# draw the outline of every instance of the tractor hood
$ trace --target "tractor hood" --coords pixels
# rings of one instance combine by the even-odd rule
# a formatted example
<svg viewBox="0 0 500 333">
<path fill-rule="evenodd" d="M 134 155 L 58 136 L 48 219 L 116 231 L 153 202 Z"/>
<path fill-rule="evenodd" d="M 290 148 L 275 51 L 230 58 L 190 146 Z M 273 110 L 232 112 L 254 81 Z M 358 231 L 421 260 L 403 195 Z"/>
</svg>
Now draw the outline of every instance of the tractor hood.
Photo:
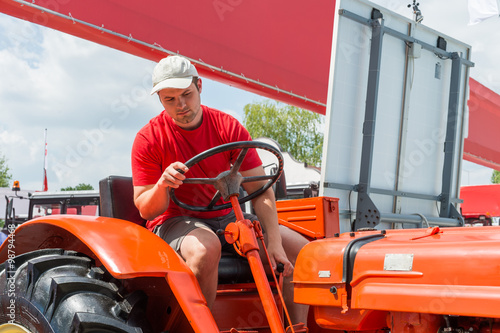
<svg viewBox="0 0 500 333">
<path fill-rule="evenodd" d="M 295 290 L 295 301 L 312 305 L 317 316 L 323 306 L 333 306 L 340 309 L 334 316 L 350 315 L 363 309 L 457 315 L 478 315 L 495 318 L 499 318 L 498 306 L 500 302 L 500 227 L 454 228 L 444 228 L 434 227 L 426 229 L 375 231 L 347 233 L 331 238 L 311 242 L 301 251 L 297 260 L 294 276 Z M 322 314 L 320 319 L 325 323 L 332 320 L 330 312 Z"/>
</svg>

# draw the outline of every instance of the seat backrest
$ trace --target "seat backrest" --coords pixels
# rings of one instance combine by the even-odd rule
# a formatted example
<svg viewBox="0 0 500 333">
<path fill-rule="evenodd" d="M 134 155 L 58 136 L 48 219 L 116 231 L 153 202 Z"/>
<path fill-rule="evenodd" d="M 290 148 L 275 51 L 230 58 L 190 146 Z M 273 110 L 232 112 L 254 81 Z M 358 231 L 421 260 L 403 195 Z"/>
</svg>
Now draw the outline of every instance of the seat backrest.
<svg viewBox="0 0 500 333">
<path fill-rule="evenodd" d="M 142 226 L 145 226 L 146 220 L 141 217 L 139 212 L 134 203 L 133 198 L 133 188 L 132 177 L 116 176 L 112 175 L 99 181 L 99 186 L 101 210 L 100 216 L 117 218 L 133 222 Z"/>
<path fill-rule="evenodd" d="M 285 174 L 284 169 L 282 173 L 280 176 L 277 181 L 275 185 L 274 192 L 275 190 L 275 198 L 276 200 L 287 199 L 287 191 Z"/>
</svg>

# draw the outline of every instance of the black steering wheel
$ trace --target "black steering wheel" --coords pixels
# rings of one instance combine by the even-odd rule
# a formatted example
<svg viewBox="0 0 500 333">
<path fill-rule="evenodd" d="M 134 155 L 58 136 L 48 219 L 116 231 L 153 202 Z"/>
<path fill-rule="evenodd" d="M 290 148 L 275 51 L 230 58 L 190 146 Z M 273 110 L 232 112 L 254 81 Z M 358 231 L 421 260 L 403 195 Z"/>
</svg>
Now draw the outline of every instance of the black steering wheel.
<svg viewBox="0 0 500 333">
<path fill-rule="evenodd" d="M 216 205 L 216 202 L 222 197 L 225 201 L 229 200 L 230 196 L 239 193 L 240 185 L 243 183 L 267 180 L 269 181 L 259 189 L 250 194 L 238 199 L 240 204 L 248 201 L 260 195 L 275 183 L 280 176 L 283 169 L 283 158 L 279 150 L 267 143 L 254 141 L 241 141 L 221 145 L 207 150 L 201 153 L 184 163 L 189 168 L 216 154 L 228 151 L 242 149 L 235 162 L 230 169 L 221 173 L 216 178 L 186 178 L 182 183 L 189 184 L 205 184 L 212 185 L 217 191 L 207 206 L 197 206 L 189 205 L 181 201 L 176 197 L 174 188 L 170 188 L 170 197 L 176 205 L 182 208 L 194 211 L 213 211 L 231 208 L 231 203 L 228 203 Z M 241 166 L 249 149 L 260 149 L 271 152 L 278 159 L 278 167 L 269 175 L 248 177 L 244 177 L 238 172 Z"/>
</svg>

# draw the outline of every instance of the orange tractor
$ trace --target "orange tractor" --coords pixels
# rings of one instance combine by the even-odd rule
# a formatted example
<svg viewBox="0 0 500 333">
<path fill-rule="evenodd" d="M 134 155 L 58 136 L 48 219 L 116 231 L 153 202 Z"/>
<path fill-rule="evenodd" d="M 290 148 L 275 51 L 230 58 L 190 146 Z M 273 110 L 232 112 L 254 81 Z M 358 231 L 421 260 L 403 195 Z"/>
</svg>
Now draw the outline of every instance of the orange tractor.
<svg viewBox="0 0 500 333">
<path fill-rule="evenodd" d="M 195 278 L 180 256 L 162 240 L 139 224 L 143 222 L 133 204 L 131 178 L 110 177 L 101 181 L 101 208 L 103 214 L 122 217 L 130 221 L 108 217 L 60 216 L 40 217 L 25 223 L 11 233 L 1 249 L 2 261 L 0 276 L 1 303 L 0 332 L 217 332 L 224 330 L 238 332 L 234 327 L 284 333 L 281 305 L 270 285 L 280 294 L 280 284 L 275 277 L 270 283 L 259 257 L 257 238 L 264 239 L 258 221 L 244 220 L 240 205 L 262 193 L 276 182 L 283 168 L 281 153 L 272 146 L 264 143 L 238 142 L 213 148 L 187 161 L 186 166 L 190 167 L 209 156 L 229 150 L 241 149 L 241 156 L 231 169 L 212 179 L 187 179 L 185 183 L 198 183 L 212 185 L 229 203 L 222 205 L 190 206 L 178 201 L 172 189 L 171 197 L 182 207 L 194 210 L 216 210 L 233 206 L 237 219 L 225 232 L 228 242 L 235 245 L 242 257 L 223 256 L 219 269 L 219 295 L 212 314 L 208 308 Z M 254 147 L 273 152 L 277 159 L 277 172 L 263 178 L 242 178 L 238 170 L 248 149 Z M 266 184 L 260 190 L 238 199 L 241 182 L 267 180 Z"/>
<path fill-rule="evenodd" d="M 237 169 L 220 176 L 234 189 L 227 194 L 239 219 L 224 233 L 248 259 L 250 266 L 242 258 L 222 257 L 220 269 L 221 274 L 217 300 L 212 314 L 208 309 L 195 278 L 179 256 L 158 237 L 134 222 L 140 222 L 132 204 L 132 186 L 129 178 L 111 177 L 102 183 L 101 200 L 109 215 L 123 218 L 70 216 L 41 217 L 25 223 L 12 232 L 1 248 L 0 295 L 0 332 L 202 332 L 237 331 L 284 332 L 285 328 L 279 299 L 273 291 L 280 282 L 269 281 L 255 252 L 261 234 L 258 224 L 242 219 L 240 204 L 251 197 L 237 199 L 239 183 L 248 179 L 233 179 Z M 307 324 L 310 332 L 349 331 L 388 332 L 500 332 L 500 285 L 498 266 L 500 255 L 500 227 L 470 228 L 447 228 L 433 227 L 405 230 L 366 230 L 339 234 L 338 200 L 332 198 L 317 197 L 277 202 L 282 223 L 302 232 L 312 240 L 301 252 L 296 263 L 294 278 L 296 302 L 310 305 L 310 320 Z M 271 175 L 266 186 L 271 186 L 280 174 Z"/>
<path fill-rule="evenodd" d="M 132 186 L 130 178 L 110 177 L 101 182 L 101 198 L 104 214 L 113 214 L 130 220 L 107 217 L 60 216 L 37 218 L 23 224 L 15 230 L 1 248 L 0 295 L 0 332 L 285 332 L 282 302 L 276 293 L 281 283 L 266 276 L 259 258 L 257 240 L 263 237 L 258 222 L 243 219 L 240 204 L 257 195 L 238 198 L 241 182 L 260 180 L 240 178 L 236 165 L 214 179 L 193 179 L 185 182 L 212 184 L 229 199 L 238 219 L 225 230 L 226 237 L 245 257 L 223 257 L 219 266 L 220 282 L 217 298 L 212 313 L 207 307 L 195 277 L 176 253 L 158 237 L 137 223 L 141 222 L 132 204 Z M 329 236 L 309 243 L 301 252 L 297 260 L 293 279 L 296 302 L 310 305 L 308 332 L 500 332 L 500 285 L 497 261 L 500 256 L 500 228 L 447 228 L 431 227 L 423 229 L 358 231 L 340 234 L 326 228 L 325 222 L 338 223 L 337 199 L 317 197 L 287 201 L 278 205 L 283 223 L 316 237 Z M 221 146 L 210 150 L 185 163 L 189 167 L 204 157 L 229 149 L 247 149 L 255 147 L 273 152 L 278 159 L 279 167 L 259 193 L 272 185 L 280 176 L 282 165 L 280 153 L 269 144 L 247 142 Z M 305 211 L 318 217 L 309 224 L 288 222 L 292 211 Z M 295 325 L 286 332 L 305 332 L 305 327 Z"/>
<path fill-rule="evenodd" d="M 216 179 L 193 179 L 186 181 L 214 186 L 235 212 L 237 220 L 222 232 L 241 256 L 222 256 L 219 268 L 219 286 L 215 303 L 210 312 L 194 276 L 177 253 L 158 237 L 146 229 L 132 201 L 131 178 L 112 176 L 100 182 L 100 217 L 62 215 L 36 218 L 10 230 L 10 235 L 0 249 L 0 332 L 155 332 L 371 332 L 412 333 L 435 332 L 500 332 L 500 227 L 463 228 L 464 220 L 459 211 L 460 171 L 467 121 L 468 70 L 471 66 L 470 47 L 364 0 L 336 1 L 336 8 L 325 141 L 319 196 L 277 202 L 279 222 L 305 235 L 311 241 L 299 252 L 293 276 L 294 302 L 309 305 L 308 323 L 289 323 L 280 295 L 282 281 L 279 276 L 267 275 L 256 252 L 262 233 L 258 222 L 243 219 L 241 206 L 277 181 L 283 168 L 281 153 L 268 144 L 251 142 L 213 148 L 185 163 L 188 167 L 206 157 L 228 149 L 263 149 L 277 157 L 275 172 L 263 178 L 244 179 L 237 173 L 240 160 Z M 242 182 L 268 180 L 263 188 L 249 196 L 240 196 L 239 186 Z M 221 209 L 208 202 L 205 207 L 185 207 L 192 209 Z"/>
</svg>

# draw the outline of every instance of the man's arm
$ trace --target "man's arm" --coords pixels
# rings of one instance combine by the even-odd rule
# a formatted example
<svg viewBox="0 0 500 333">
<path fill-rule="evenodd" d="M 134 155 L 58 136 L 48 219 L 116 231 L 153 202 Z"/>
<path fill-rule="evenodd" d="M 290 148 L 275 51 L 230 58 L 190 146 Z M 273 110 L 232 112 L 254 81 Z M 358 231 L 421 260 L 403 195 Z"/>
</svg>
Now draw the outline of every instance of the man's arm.
<svg viewBox="0 0 500 333">
<path fill-rule="evenodd" d="M 251 201 L 260 222 L 265 230 L 267 238 L 267 247 L 273 268 L 276 269 L 276 262 L 283 263 L 285 266 L 284 275 L 286 276 L 292 273 L 293 267 L 287 257 L 283 247 L 279 227 L 274 192 L 271 187 L 262 194 Z M 268 181 L 262 181 L 258 182 L 254 182 L 244 183 L 243 186 L 247 192 L 250 194 L 262 187 Z M 245 177 L 265 175 L 264 169 L 260 166 L 250 170 L 239 172 Z"/>
<path fill-rule="evenodd" d="M 182 182 L 186 177 L 182 174 L 189 170 L 182 162 L 175 162 L 167 167 L 159 179 L 155 184 L 139 186 L 134 186 L 134 202 L 140 213 L 141 217 L 148 220 L 152 220 L 167 210 L 170 198 L 169 195 L 169 187 L 177 188 L 184 182 Z M 180 170 L 184 171 L 182 173 L 178 171 Z"/>
</svg>

